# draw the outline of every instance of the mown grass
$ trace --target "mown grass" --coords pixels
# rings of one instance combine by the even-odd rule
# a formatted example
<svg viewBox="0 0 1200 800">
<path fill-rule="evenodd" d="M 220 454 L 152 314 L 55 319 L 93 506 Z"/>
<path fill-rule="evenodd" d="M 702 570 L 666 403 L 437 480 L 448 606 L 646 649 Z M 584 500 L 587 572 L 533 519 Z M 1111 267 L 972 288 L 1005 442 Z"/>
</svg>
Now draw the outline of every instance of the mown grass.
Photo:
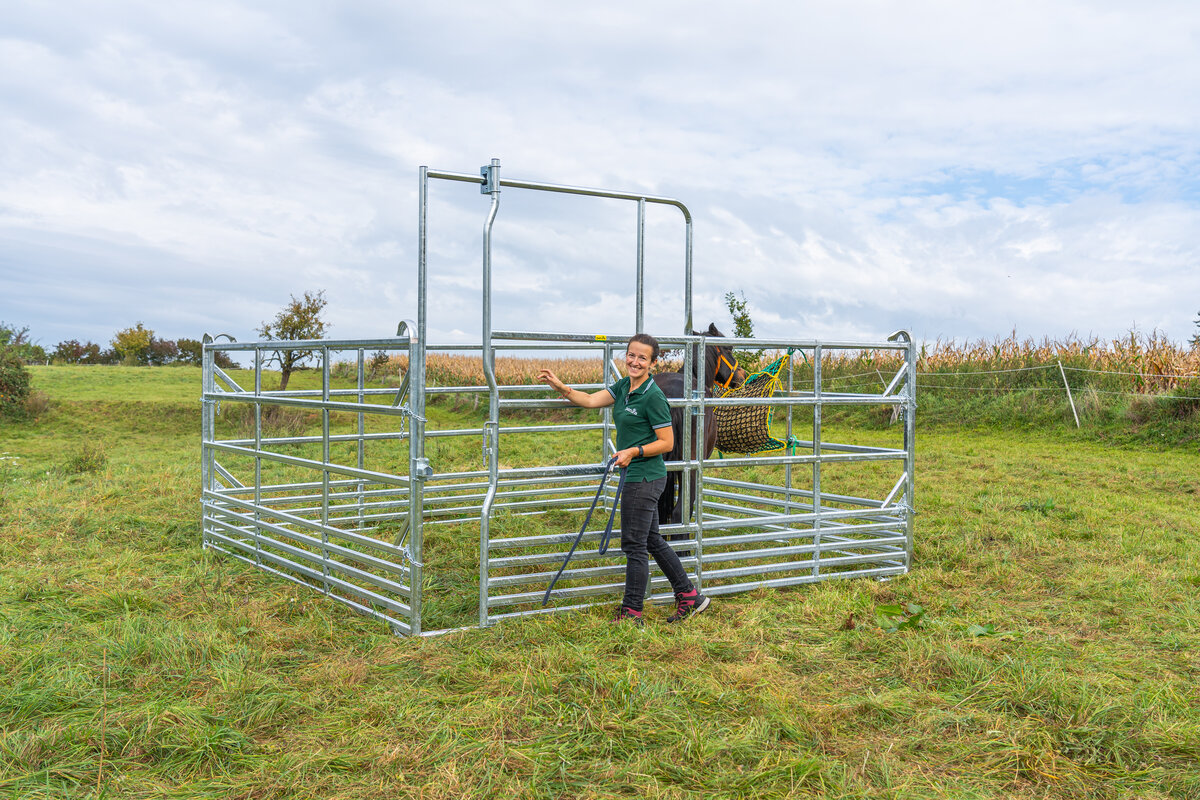
<svg viewBox="0 0 1200 800">
<path fill-rule="evenodd" d="M 1200 601 L 1200 558 L 1196 550 L 1200 457 L 1193 448 L 1110 447 L 1076 438 L 1068 431 L 919 428 L 916 569 L 891 582 L 854 581 L 720 598 L 710 612 L 677 629 L 653 619 L 644 631 L 611 627 L 603 610 L 502 624 L 493 629 L 419 640 L 397 638 L 339 605 L 201 549 L 198 525 L 198 371 L 86 368 L 99 388 L 56 386 L 61 367 L 34 371 L 35 385 L 55 401 L 37 422 L 0 428 L 0 797 L 427 798 L 496 797 L 1200 798 Z M 876 621 L 882 605 L 920 604 L 923 625 L 889 634 Z M 845 440 L 878 433 L 846 419 L 832 433 Z M 465 424 L 469 410 L 443 406 L 430 413 Z"/>
</svg>

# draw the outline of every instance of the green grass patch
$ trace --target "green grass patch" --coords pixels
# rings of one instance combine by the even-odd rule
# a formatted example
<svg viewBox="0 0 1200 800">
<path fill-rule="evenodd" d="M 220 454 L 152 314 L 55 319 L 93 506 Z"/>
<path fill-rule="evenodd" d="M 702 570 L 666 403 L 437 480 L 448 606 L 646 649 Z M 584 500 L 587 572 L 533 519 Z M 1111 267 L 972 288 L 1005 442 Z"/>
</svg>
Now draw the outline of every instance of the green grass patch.
<svg viewBox="0 0 1200 800">
<path fill-rule="evenodd" d="M 201 549 L 198 520 L 198 371 L 183 368 L 35 368 L 33 385 L 52 397 L 52 409 L 35 422 L 0 426 L 0 797 L 459 798 L 463 797 L 838 798 L 1192 798 L 1200 796 L 1200 594 L 1197 505 L 1200 458 L 1194 448 L 1113 447 L 1066 432 L 918 425 L 915 571 L 888 582 L 852 581 L 718 598 L 710 611 L 681 627 L 666 626 L 658 609 L 644 631 L 610 626 L 605 609 L 527 620 L 429 639 L 404 639 L 314 593 Z M 835 420 L 825 438 L 844 441 L 894 440 L 894 429 Z M 443 605 L 474 604 L 469 574 L 442 573 Z M 432 407 L 437 423 L 474 424 L 471 408 Z M 96 469 L 64 470 L 87 446 L 105 457 Z M 443 528 L 430 546 L 452 547 Z"/>
</svg>

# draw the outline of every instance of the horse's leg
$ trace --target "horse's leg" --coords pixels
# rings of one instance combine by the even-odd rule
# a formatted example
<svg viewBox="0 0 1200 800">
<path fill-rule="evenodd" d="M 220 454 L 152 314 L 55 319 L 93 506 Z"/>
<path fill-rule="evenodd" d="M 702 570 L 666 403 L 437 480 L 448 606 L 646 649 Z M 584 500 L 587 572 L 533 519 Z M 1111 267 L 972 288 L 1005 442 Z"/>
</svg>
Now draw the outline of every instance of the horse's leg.
<svg viewBox="0 0 1200 800">
<path fill-rule="evenodd" d="M 680 484 L 680 474 L 676 472 L 668 472 L 667 481 L 658 503 L 660 524 L 671 524 L 680 522 L 679 490 Z M 682 436 L 683 414 L 682 409 L 670 408 L 674 442 L 672 449 L 666 456 L 667 460 L 676 461 L 682 459 Z M 668 538 L 678 538 L 676 535 Z"/>
</svg>

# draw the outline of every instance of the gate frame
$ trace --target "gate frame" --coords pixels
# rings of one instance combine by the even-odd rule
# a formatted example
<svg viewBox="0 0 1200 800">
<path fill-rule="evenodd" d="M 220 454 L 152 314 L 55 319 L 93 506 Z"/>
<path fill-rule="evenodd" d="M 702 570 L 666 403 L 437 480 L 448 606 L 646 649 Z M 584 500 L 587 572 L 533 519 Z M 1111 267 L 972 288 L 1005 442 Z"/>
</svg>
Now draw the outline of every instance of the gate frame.
<svg viewBox="0 0 1200 800">
<path fill-rule="evenodd" d="M 601 349 L 606 379 L 594 389 L 607 384 L 615 345 L 628 341 L 629 335 L 547 333 L 492 330 L 491 239 L 502 187 L 625 200 L 637 203 L 636 331 L 643 330 L 645 215 L 648 202 L 679 208 L 685 221 L 684 335 L 658 338 L 666 346 L 684 348 L 685 398 L 668 401 L 693 420 L 697 439 L 703 440 L 704 409 L 722 406 L 766 405 L 786 407 L 788 440 L 792 439 L 793 406 L 813 406 L 812 456 L 756 456 L 733 459 L 688 459 L 667 464 L 669 469 L 682 471 L 681 494 L 682 523 L 675 530 L 690 534 L 689 541 L 674 546 L 692 548 L 696 586 L 704 582 L 705 470 L 764 464 L 784 465 L 786 486 L 773 488 L 784 495 L 784 514 L 754 516 L 727 524 L 708 523 L 713 530 L 759 527 L 811 536 L 814 544 L 790 548 L 787 553 L 811 550 L 813 567 L 809 578 L 765 579 L 754 584 L 710 587 L 709 595 L 866 574 L 880 576 L 907 573 L 912 560 L 916 365 L 915 345 L 907 331 L 897 331 L 884 342 L 863 342 L 721 338 L 718 343 L 739 347 L 799 349 L 813 353 L 814 384 L 812 393 L 795 392 L 791 363 L 784 396 L 752 399 L 706 398 L 695 382 L 693 365 L 708 337 L 692 335 L 692 213 L 674 198 L 500 178 L 497 158 L 475 175 L 420 168 L 417 322 L 401 321 L 394 339 L 288 341 L 285 349 L 322 353 L 322 389 L 317 398 L 311 392 L 264 393 L 260 383 L 266 355 L 282 348 L 278 341 L 220 343 L 204 335 L 201 452 L 203 544 L 293 581 L 324 590 L 325 595 L 388 622 L 398 634 L 431 634 L 422 630 L 423 560 L 427 481 L 487 478 L 483 503 L 462 510 L 479 512 L 479 628 L 504 618 L 580 608 L 576 605 L 493 614 L 489 552 L 493 547 L 491 523 L 501 483 L 544 480 L 549 482 L 598 477 L 613 448 L 611 409 L 604 408 L 600 424 L 521 426 L 521 431 L 599 430 L 603 433 L 599 462 L 563 467 L 500 469 L 501 409 L 565 407 L 565 401 L 503 399 L 501 392 L 538 387 L 500 387 L 495 374 L 496 349 Z M 314 574 L 301 568 L 299 577 L 262 564 L 261 544 L 282 526 L 263 521 L 264 515 L 279 519 L 279 511 L 264 504 L 260 460 L 280 456 L 264 448 L 260 417 L 263 405 L 297 405 L 322 411 L 322 437 L 292 437 L 323 442 L 320 524 L 321 540 L 322 586 L 314 585 Z M 481 345 L 427 345 L 427 220 L 429 179 L 474 183 L 492 200 L 483 230 L 482 339 Z M 330 555 L 329 537 L 342 535 L 342 529 L 330 525 L 330 473 L 393 484 L 406 506 L 408 546 L 394 549 L 410 602 L 393 607 L 408 618 L 399 619 L 331 591 L 330 572 L 347 566 Z M 822 442 L 821 411 L 824 405 L 894 405 L 904 418 L 903 448 L 875 448 Z M 824 511 L 820 469 L 824 462 L 902 459 L 903 474 L 883 501 L 841 495 L 832 500 L 876 509 L 865 513 Z M 827 392 L 821 383 L 823 353 L 840 349 L 903 350 L 904 364 L 880 395 Z M 825 522 L 860 518 L 886 520 L 866 527 L 903 529 L 903 549 L 896 550 L 896 535 L 883 544 L 869 541 L 861 547 L 886 553 L 885 568 L 820 574 L 821 552 L 853 544 L 821 544 Z M 489 415 L 481 430 L 428 432 L 425 417 L 427 393 L 487 392 Z M 480 435 L 487 471 L 437 474 L 425 455 L 425 439 L 430 435 Z M 428 351 L 480 350 L 486 386 L 430 388 L 425 384 Z M 399 390 L 365 388 L 362 356 L 367 348 L 407 350 L 410 366 Z M 252 450 L 215 439 L 215 413 L 221 400 L 253 404 L 256 431 Z M 370 438 L 408 439 L 408 476 L 362 470 L 364 443 Z M 358 467 L 330 464 L 330 411 L 358 413 Z M 249 487 L 220 485 L 238 481 L 215 460 L 217 451 L 235 451 L 255 458 L 253 502 L 230 502 L 232 494 L 245 494 Z M 254 352 L 254 392 L 245 392 L 214 363 L 215 352 Z M 330 352 L 358 351 L 357 390 L 329 390 Z M 399 416 L 401 427 L 396 434 L 364 434 L 364 413 Z M 254 542 L 254 558 L 232 546 L 219 529 L 228 531 L 231 516 L 242 524 L 236 530 Z M 793 490 L 793 466 L 812 464 L 812 491 Z M 693 520 L 689 475 L 696 474 L 698 512 Z M 713 478 L 710 491 L 750 486 Z M 693 425 L 683 425 L 682 452 L 690 452 Z M 379 394 L 395 398 L 389 408 L 366 400 Z M 807 493 L 810 513 L 790 513 Z M 577 589 L 557 589 L 551 596 L 570 599 Z M 548 545 L 574 537 L 567 534 L 543 537 Z M 358 402 L 335 400 L 336 395 L 354 393 Z M 564 488 L 566 505 L 578 498 Z M 277 563 L 278 567 L 297 570 L 297 563 Z M 870 560 L 857 554 L 847 563 Z M 367 506 L 359 499 L 359 520 Z M 790 527 L 808 522 L 810 530 Z"/>
</svg>

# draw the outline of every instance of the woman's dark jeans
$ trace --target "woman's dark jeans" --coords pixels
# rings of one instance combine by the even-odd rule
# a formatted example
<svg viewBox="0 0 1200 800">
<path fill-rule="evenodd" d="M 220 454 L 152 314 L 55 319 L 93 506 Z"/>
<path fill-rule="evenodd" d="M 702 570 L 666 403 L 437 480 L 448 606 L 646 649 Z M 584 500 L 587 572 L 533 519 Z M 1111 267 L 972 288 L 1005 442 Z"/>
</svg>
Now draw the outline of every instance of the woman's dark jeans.
<svg viewBox="0 0 1200 800">
<path fill-rule="evenodd" d="M 676 593 L 691 591 L 692 585 L 678 556 L 659 533 L 658 500 L 666 484 L 666 477 L 657 480 L 624 484 L 620 502 L 621 522 L 621 548 L 627 559 L 625 587 L 623 605 L 641 612 L 649 580 L 649 566 L 648 555 L 652 555 Z"/>
</svg>

